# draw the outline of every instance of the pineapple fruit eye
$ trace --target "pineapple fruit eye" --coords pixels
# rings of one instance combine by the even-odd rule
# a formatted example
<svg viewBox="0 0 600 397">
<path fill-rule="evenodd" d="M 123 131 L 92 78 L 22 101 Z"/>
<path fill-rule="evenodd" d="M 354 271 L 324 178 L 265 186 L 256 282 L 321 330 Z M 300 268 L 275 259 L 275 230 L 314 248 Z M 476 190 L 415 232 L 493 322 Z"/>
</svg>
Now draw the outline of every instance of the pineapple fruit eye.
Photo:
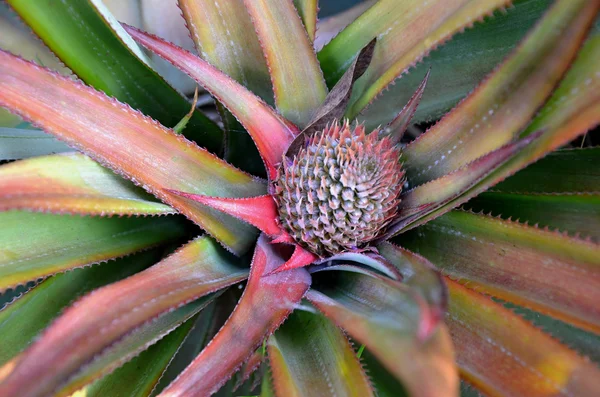
<svg viewBox="0 0 600 397">
<path fill-rule="evenodd" d="M 377 130 L 367 135 L 363 126 L 358 125 L 353 128 L 347 123 L 332 125 L 310 137 L 306 145 L 291 160 L 281 165 L 275 185 L 275 196 L 279 209 L 279 222 L 294 239 L 299 244 L 316 254 L 322 256 L 359 248 L 377 237 L 397 212 L 404 175 L 399 159 L 400 155 L 399 148 L 391 143 L 388 138 L 380 138 Z"/>
</svg>

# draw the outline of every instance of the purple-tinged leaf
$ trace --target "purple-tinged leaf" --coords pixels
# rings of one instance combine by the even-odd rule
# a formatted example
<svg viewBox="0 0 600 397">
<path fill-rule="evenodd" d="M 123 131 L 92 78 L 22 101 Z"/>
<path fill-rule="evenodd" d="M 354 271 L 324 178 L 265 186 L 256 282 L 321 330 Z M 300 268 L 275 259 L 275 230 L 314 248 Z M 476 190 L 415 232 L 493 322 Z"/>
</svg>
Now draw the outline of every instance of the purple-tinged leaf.
<svg viewBox="0 0 600 397">
<path fill-rule="evenodd" d="M 377 248 L 381 255 L 385 258 L 399 270 L 402 276 L 402 283 L 409 286 L 421 295 L 430 306 L 433 316 L 432 327 L 442 320 L 447 307 L 447 291 L 441 275 L 429 261 L 421 256 L 410 251 L 387 242 L 377 245 Z"/>
<path fill-rule="evenodd" d="M 200 57 L 269 103 L 273 103 L 273 94 L 269 71 L 249 15 L 242 0 L 180 0 L 178 3 Z M 264 175 L 264 170 L 258 152 L 250 137 L 237 120 L 225 107 L 218 105 L 218 109 L 227 134 L 224 158 L 229 162 L 256 175 Z"/>
<path fill-rule="evenodd" d="M 277 109 L 281 114 L 301 128 L 306 126 L 315 111 L 323 102 L 327 94 L 327 88 L 311 42 L 291 0 L 244 0 L 261 43 L 271 76 Z"/>
<path fill-rule="evenodd" d="M 256 372 L 265 360 L 265 356 L 263 353 L 263 348 L 259 347 L 242 366 L 238 372 L 236 381 L 232 391 L 236 391 L 247 381 L 248 381 L 252 374 Z"/>
<path fill-rule="evenodd" d="M 440 178 L 416 187 L 401 195 L 400 209 L 397 216 L 381 239 L 385 239 L 389 237 L 418 226 L 464 202 L 484 189 L 472 189 L 495 170 L 540 136 L 541 132 L 509 144 L 488 154 L 457 170 Z M 452 202 L 452 206 L 447 205 Z"/>
<path fill-rule="evenodd" d="M 265 163 L 269 176 L 274 177 L 276 167 L 280 162 L 287 148 L 299 131 L 295 126 L 279 115 L 258 97 L 234 80 L 206 62 L 190 53 L 155 36 L 143 32 L 129 26 L 124 26 L 128 33 L 138 42 L 153 52 L 164 58 L 192 77 L 209 92 L 235 116 L 251 135 Z"/>
<path fill-rule="evenodd" d="M 77 373 L 88 381 L 100 374 L 85 372 L 82 376 L 81 371 L 110 356 L 112 347 L 119 349 L 119 341 L 136 330 L 141 330 L 164 318 L 168 318 L 170 311 L 200 297 L 244 279 L 248 273 L 235 265 L 232 257 L 224 252 L 213 240 L 205 237 L 191 242 L 156 265 L 124 280 L 99 289 L 81 299 L 68 309 L 23 353 L 0 369 L 0 395 L 12 396 L 16 395 L 27 396 L 49 395 L 66 385 Z M 135 344 L 140 342 L 135 338 L 129 342 Z"/>
<path fill-rule="evenodd" d="M 592 237 L 596 242 L 600 242 L 600 192 L 595 193 L 531 194 L 517 193 L 485 192 L 465 204 L 465 208 L 475 212 L 484 212 L 499 216 L 505 219 L 509 217 L 526 221 L 530 224 L 536 224 L 540 227 L 549 227 L 568 233 L 573 236 L 583 238 Z"/>
<path fill-rule="evenodd" d="M 450 296 L 448 313 L 446 319 L 455 346 L 458 366 L 463 377 L 488 396 L 529 396 L 533 397 L 558 396 L 595 396 L 600 388 L 600 370 L 594 365 L 559 343 L 515 314 L 490 299 L 447 279 Z"/>
<path fill-rule="evenodd" d="M 433 49 L 459 31 L 490 14 L 496 9 L 510 3 L 505 0 L 490 0 L 485 2 L 470 0 L 448 0 L 441 6 L 436 2 L 425 3 L 419 0 L 398 1 L 394 0 L 380 0 L 349 25 L 321 50 L 319 58 L 330 85 L 339 78 L 359 49 L 376 36 L 380 43 L 375 53 L 373 62 L 362 79 L 358 81 L 352 96 L 352 104 L 346 116 L 353 118 L 383 90 L 399 76 L 413 66 Z"/>
<path fill-rule="evenodd" d="M 376 253 L 365 250 L 362 252 L 345 252 L 325 258 L 315 263 L 315 266 L 311 267 L 310 272 L 324 270 L 337 263 L 347 263 L 351 262 L 355 264 L 359 264 L 377 271 L 395 280 L 402 280 L 403 276 L 399 271 L 397 267 L 388 262 L 384 257 Z"/>
<path fill-rule="evenodd" d="M 133 218 L 123 218 L 119 217 L 107 218 L 71 216 L 14 211 L 0 212 L 0 242 L 0 291 L 12 287 L 68 270 L 102 262 L 134 253 L 160 244 L 172 242 L 184 236 L 185 230 L 184 220 L 178 217 L 148 218 L 137 217 Z"/>
<path fill-rule="evenodd" d="M 404 149 L 408 181 L 412 184 L 419 184 L 442 176 L 506 144 L 515 138 L 530 121 L 540 107 L 547 99 L 574 59 L 600 7 L 600 2 L 585 0 L 558 0 L 510 57 L 495 71 L 466 99 L 432 128 Z"/>
<path fill-rule="evenodd" d="M 283 263 L 284 259 L 277 250 L 278 246 L 270 245 L 265 235 L 261 235 L 256 246 L 248 283 L 239 303 L 225 324 L 210 343 L 190 365 L 160 396 L 168 397 L 198 395 L 202 396 L 214 393 L 226 382 L 240 365 L 248 359 L 265 338 L 273 333 L 294 308 L 309 287 L 311 280 L 305 269 L 297 269 L 282 273 L 267 275 Z"/>
<path fill-rule="evenodd" d="M 596 332 L 600 332 L 600 309 L 598 305 L 600 298 L 600 245 L 554 232 L 486 216 L 460 211 L 453 211 L 402 236 L 402 244 L 426 257 L 445 274 L 472 288 L 514 303 L 540 311 L 580 327 Z"/>
<path fill-rule="evenodd" d="M 237 199 L 205 196 L 176 191 L 170 191 L 170 193 L 195 201 L 235 217 L 248 223 L 270 236 L 279 236 L 284 233 L 277 223 L 278 216 L 277 206 L 272 196 L 268 195 Z"/>
<path fill-rule="evenodd" d="M 361 397 L 374 396 L 370 383 L 352 347 L 343 332 L 321 314 L 297 310 L 283 324 L 268 340 L 267 349 L 273 381 L 273 386 L 278 396 L 288 396 L 293 397 L 326 395 L 337 396 L 348 396 Z"/>
<path fill-rule="evenodd" d="M 0 166 L 0 210 L 4 211 L 17 209 L 41 212 L 107 216 L 116 215 L 152 215 L 173 214 L 177 212 L 166 205 L 156 201 L 152 196 L 84 155 L 76 153 L 32 158 L 11 163 Z"/>
<path fill-rule="evenodd" d="M 237 253 L 243 253 L 254 238 L 251 227 L 231 217 L 169 193 L 162 189 L 184 190 L 191 193 L 231 197 L 242 197 L 264 194 L 265 187 L 264 183 L 242 172 L 152 120 L 101 93 L 6 53 L 0 51 L 0 106 L 4 106 L 39 125 L 51 133 L 140 185 L 190 218 Z"/>
<path fill-rule="evenodd" d="M 456 396 L 458 392 L 458 375 L 454 365 L 454 358 L 451 341 L 443 324 L 434 330 L 427 329 L 431 321 L 431 313 L 424 300 L 409 287 L 395 281 L 347 271 L 314 273 L 314 287 L 308 292 L 307 297 L 318 309 L 360 343 L 364 344 L 381 362 L 390 371 L 400 380 L 412 396 Z"/>
<path fill-rule="evenodd" d="M 318 259 L 318 256 L 310 252 L 303 248 L 299 245 L 294 245 L 294 249 L 292 255 L 280 266 L 272 271 L 272 273 L 278 273 L 308 266 L 316 260 Z"/>
<path fill-rule="evenodd" d="M 296 154 L 308 139 L 316 133 L 322 131 L 329 125 L 339 122 L 344 113 L 352 91 L 352 86 L 357 79 L 364 73 L 371 61 L 376 42 L 374 39 L 365 47 L 361 51 L 346 72 L 327 96 L 323 104 L 316 110 L 307 126 L 294 140 L 286 151 L 286 156 L 291 157 Z"/>
<path fill-rule="evenodd" d="M 380 131 L 380 135 L 389 135 L 391 140 L 395 144 L 399 144 L 406 130 L 409 126 L 413 116 L 417 109 L 425 89 L 430 73 L 431 69 L 429 69 L 423 80 L 407 103 L 398 114 L 385 128 Z"/>
<path fill-rule="evenodd" d="M 303 23 L 306 30 L 311 43 L 315 41 L 316 29 L 317 28 L 318 12 L 319 8 L 318 4 L 318 0 L 293 0 L 294 5 Z"/>
</svg>

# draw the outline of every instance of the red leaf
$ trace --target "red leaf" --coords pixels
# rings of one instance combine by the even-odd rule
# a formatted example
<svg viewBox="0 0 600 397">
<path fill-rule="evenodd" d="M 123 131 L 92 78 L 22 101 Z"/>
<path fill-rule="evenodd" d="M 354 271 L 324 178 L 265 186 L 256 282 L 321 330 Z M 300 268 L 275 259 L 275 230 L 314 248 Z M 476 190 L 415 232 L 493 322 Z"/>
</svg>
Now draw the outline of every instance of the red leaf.
<svg viewBox="0 0 600 397">
<path fill-rule="evenodd" d="M 258 240 L 247 286 L 238 305 L 223 327 L 209 344 L 192 363 L 161 395 L 165 397 L 188 396 L 192 395 L 207 396 L 217 391 L 223 383 L 227 381 L 240 365 L 247 360 L 267 336 L 273 333 L 294 308 L 295 304 L 303 297 L 311 282 L 309 274 L 303 269 L 299 269 L 268 275 L 272 271 L 280 266 L 285 261 L 277 250 L 278 246 L 269 244 L 267 237 L 263 234 Z"/>
</svg>

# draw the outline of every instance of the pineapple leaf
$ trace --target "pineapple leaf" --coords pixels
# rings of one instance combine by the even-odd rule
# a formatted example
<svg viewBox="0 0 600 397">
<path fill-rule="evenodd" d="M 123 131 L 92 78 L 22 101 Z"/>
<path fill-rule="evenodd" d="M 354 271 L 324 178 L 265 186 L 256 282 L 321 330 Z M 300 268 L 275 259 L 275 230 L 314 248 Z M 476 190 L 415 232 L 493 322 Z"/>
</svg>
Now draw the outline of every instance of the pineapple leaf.
<svg viewBox="0 0 600 397">
<path fill-rule="evenodd" d="M 376 40 L 372 40 L 368 45 L 363 48 L 351 65 L 342 77 L 327 96 L 323 104 L 316 110 L 307 126 L 294 140 L 290 145 L 286 152 L 286 156 L 292 158 L 304 145 L 307 140 L 314 134 L 322 131 L 329 126 L 341 119 L 344 113 L 352 91 L 352 87 L 355 81 L 365 72 L 371 61 L 374 49 L 376 44 Z"/>
<path fill-rule="evenodd" d="M 600 319 L 597 303 L 600 299 L 600 245 L 561 234 L 514 222 L 461 211 L 453 211 L 410 232 L 402 235 L 402 245 L 425 256 L 444 273 L 475 289 L 511 302 L 547 313 L 562 320 L 596 332 L 600 331 Z"/>
<path fill-rule="evenodd" d="M 168 206 L 156 201 L 151 195 L 103 167 L 84 155 L 76 153 L 38 157 L 6 164 L 0 167 L 0 211 L 12 210 L 16 209 L 43 212 L 106 216 L 117 215 L 152 215 L 173 214 L 177 212 Z"/>
<path fill-rule="evenodd" d="M 429 327 L 431 321 L 429 308 L 420 295 L 408 287 L 388 279 L 371 275 L 347 271 L 330 271 L 314 274 L 314 288 L 308 292 L 307 297 L 319 310 L 375 355 L 387 369 L 397 377 L 411 394 L 416 397 L 433 395 L 456 396 L 458 392 L 458 375 L 455 371 L 451 340 L 443 324 L 432 331 Z"/>
<path fill-rule="evenodd" d="M 192 194 L 176 191 L 171 191 L 170 193 L 187 198 L 228 214 L 246 222 L 254 226 L 271 237 L 280 235 L 282 231 L 277 222 L 278 213 L 276 204 L 272 196 L 268 195 L 253 197 L 236 199 L 219 197 L 212 197 Z"/>
<path fill-rule="evenodd" d="M 206 298 L 172 311 L 186 303 L 244 279 L 248 273 L 235 265 L 235 259 L 227 254 L 211 239 L 204 237 L 193 241 L 159 263 L 124 280 L 99 289 L 84 297 L 68 309 L 24 352 L 0 369 L 4 380 L 0 385 L 0 395 L 41 395 L 52 394 L 60 388 L 62 393 L 72 392 L 144 349 L 204 306 L 212 298 Z"/>
<path fill-rule="evenodd" d="M 35 122 L 51 133 L 140 185 L 190 218 L 237 253 L 242 253 L 248 248 L 254 238 L 251 227 L 229 216 L 169 193 L 165 189 L 185 190 L 194 193 L 236 197 L 251 196 L 264 193 L 265 184 L 236 169 L 151 119 L 108 97 L 103 94 L 6 53 L 0 51 L 0 104 Z"/>
<path fill-rule="evenodd" d="M 558 0 L 509 58 L 495 71 L 466 99 L 431 129 L 407 146 L 404 151 L 405 165 L 408 181 L 414 185 L 438 178 L 506 144 L 515 138 L 529 122 L 539 108 L 546 100 L 572 62 L 600 7 L 600 2 L 583 0 Z"/>
<path fill-rule="evenodd" d="M 592 237 L 596 242 L 600 242 L 600 193 L 533 194 L 486 192 L 469 201 L 465 207 L 473 211 L 489 213 L 505 218 L 509 216 L 515 219 L 525 220 L 532 224 L 536 224 L 540 227 L 546 227 L 555 228 L 563 232 L 567 232 L 576 237 Z"/>
<path fill-rule="evenodd" d="M 268 355 L 273 378 L 273 386 L 278 396 L 312 396 L 321 395 L 327 391 L 330 395 L 365 397 L 374 395 L 368 379 L 352 347 L 343 332 L 320 314 L 302 310 L 297 310 L 288 318 L 277 332 L 269 338 L 267 345 Z"/>
<path fill-rule="evenodd" d="M 483 392 L 490 395 L 565 396 L 594 396 L 600 388 L 600 370 L 593 364 L 579 356 L 510 311 L 495 303 L 487 297 L 470 290 L 451 280 L 447 280 L 450 296 L 447 323 L 455 343 L 457 362 L 464 378 Z"/>
<path fill-rule="evenodd" d="M 97 0 L 68 0 L 57 2 L 50 2 L 43 0 L 9 0 L 8 2 L 20 16 L 58 57 L 86 83 L 158 120 L 164 125 L 172 128 L 189 110 L 189 103 L 149 66 L 149 61 L 138 46 L 131 39 L 101 2 Z M 222 144 L 222 133 L 218 126 L 199 112 L 195 112 L 185 133 L 188 138 L 195 140 L 203 146 L 214 152 L 220 151 Z"/>
<path fill-rule="evenodd" d="M 76 298 L 106 284 L 117 281 L 144 269 L 156 262 L 159 256 L 157 250 L 151 250 L 99 265 L 82 268 L 69 272 L 55 275 L 43 281 L 0 311 L 0 332 L 3 338 L 3 346 L 0 350 L 0 365 L 4 364 L 23 350 L 34 341 L 37 336 Z"/>
<path fill-rule="evenodd" d="M 190 53 L 155 36 L 143 32 L 126 25 L 126 30 L 140 43 L 149 49 L 172 63 L 193 78 L 206 89 L 236 117 L 251 135 L 265 163 L 269 176 L 274 178 L 276 165 L 280 163 L 283 154 L 291 142 L 298 133 L 298 129 L 243 86 L 206 62 Z"/>
<path fill-rule="evenodd" d="M 147 397 L 151 395 L 158 382 L 183 342 L 189 334 L 195 317 L 188 320 L 162 339 L 112 373 L 78 391 L 86 397 L 120 396 L 135 397 Z M 78 396 L 77 391 L 73 396 Z"/>
<path fill-rule="evenodd" d="M 563 149 L 550 153 L 544 158 L 518 172 L 504 181 L 493 187 L 493 192 L 534 194 L 539 193 L 573 193 L 596 192 L 600 187 L 600 168 L 596 166 L 600 163 L 600 147 L 579 149 Z"/>
<path fill-rule="evenodd" d="M 399 212 L 397 218 L 389 227 L 382 239 L 384 239 L 415 227 L 430 220 L 433 214 L 438 216 L 472 197 L 477 191 L 473 192 L 472 188 L 476 186 L 496 169 L 513 157 L 542 134 L 540 132 L 517 141 L 508 144 L 503 147 L 485 155 L 455 171 L 440 178 L 416 187 L 402 194 Z M 447 204 L 452 202 L 452 206 Z"/>
<path fill-rule="evenodd" d="M 65 152 L 73 150 L 69 146 L 59 141 L 50 135 L 38 130 L 34 130 L 15 128 L 6 128 L 0 127 L 0 161 L 5 160 L 14 160 L 57 153 Z"/>
<path fill-rule="evenodd" d="M 101 262 L 126 255 L 166 242 L 172 241 L 183 236 L 185 231 L 182 219 L 173 217 L 165 218 L 96 218 L 35 213 L 16 211 L 0 212 L 0 238 L 3 243 L 0 249 L 0 290 L 71 269 Z"/>
<path fill-rule="evenodd" d="M 244 0 L 259 38 L 269 68 L 272 81 L 277 109 L 286 118 L 302 128 L 306 126 L 315 111 L 323 102 L 327 94 L 327 88 L 315 53 L 306 31 L 291 1 L 267 0 Z"/>
<path fill-rule="evenodd" d="M 319 5 L 318 4 L 318 0 L 293 0 L 294 5 L 298 13 L 301 18 L 308 35 L 311 42 L 315 42 L 315 38 L 317 25 Z"/>
<path fill-rule="evenodd" d="M 285 261 L 276 247 L 270 243 L 264 234 L 259 237 L 253 259 L 248 283 L 238 304 L 225 324 L 210 343 L 180 376 L 163 391 L 162 395 L 172 397 L 194 395 L 209 395 L 217 391 L 233 374 L 239 366 L 247 360 L 267 336 L 273 333 L 294 308 L 309 287 L 311 279 L 305 269 L 298 269 L 271 275 L 266 275 Z"/>
<path fill-rule="evenodd" d="M 192 38 L 200 56 L 205 60 L 269 103 L 273 103 L 273 93 L 268 68 L 250 18 L 242 0 L 180 0 L 179 4 Z M 257 175 L 264 173 L 259 154 L 250 137 L 237 120 L 225 107 L 219 105 L 218 109 L 226 131 L 225 159 L 233 164 Z"/>
<path fill-rule="evenodd" d="M 399 144 L 405 132 L 409 126 L 420 102 L 430 75 L 430 70 L 428 70 L 423 80 L 420 84 L 415 92 L 406 104 L 398 114 L 379 134 L 388 135 L 394 144 Z"/>
<path fill-rule="evenodd" d="M 509 3 L 505 0 L 492 0 L 483 2 L 468 0 L 459 0 L 445 1 L 443 8 L 436 2 L 425 3 L 416 0 L 399 2 L 395 0 L 380 0 L 349 25 L 321 50 L 319 58 L 329 85 L 337 81 L 349 64 L 349 60 L 354 58 L 360 48 L 376 37 L 379 43 L 375 53 L 373 62 L 365 74 L 358 82 L 353 93 L 350 108 L 346 114 L 349 118 L 353 118 L 364 108 L 385 88 L 407 69 L 413 66 L 433 49 L 452 35 L 498 8 Z"/>
</svg>

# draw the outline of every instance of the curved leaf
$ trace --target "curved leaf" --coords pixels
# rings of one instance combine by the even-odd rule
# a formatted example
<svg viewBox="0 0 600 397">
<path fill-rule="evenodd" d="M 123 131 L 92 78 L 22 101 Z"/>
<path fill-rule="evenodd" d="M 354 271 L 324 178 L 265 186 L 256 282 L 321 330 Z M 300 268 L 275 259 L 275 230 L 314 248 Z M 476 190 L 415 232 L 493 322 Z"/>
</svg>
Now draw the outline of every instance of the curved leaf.
<svg viewBox="0 0 600 397">
<path fill-rule="evenodd" d="M 591 237 L 600 242 L 600 193 L 592 194 L 581 193 L 565 194 L 522 194 L 500 193 L 492 193 L 484 193 L 469 201 L 466 206 L 470 211 L 490 213 L 499 216 L 505 219 L 509 218 L 516 219 L 543 227 L 555 228 L 561 231 L 584 238 Z"/>
<path fill-rule="evenodd" d="M 102 397 L 106 396 L 119 397 L 145 397 L 150 396 L 167 367 L 189 333 L 194 321 L 192 317 L 172 332 L 117 370 L 75 393 L 72 397 L 77 397 L 80 392 L 86 397 Z"/>
<path fill-rule="evenodd" d="M 201 59 L 188 52 L 165 41 L 131 27 L 125 26 L 126 30 L 142 45 L 170 62 L 189 75 L 206 89 L 236 117 L 252 137 L 267 167 L 268 175 L 274 178 L 275 172 L 275 166 L 281 162 L 282 155 L 299 131 L 296 127 L 279 115 L 258 97 L 231 78 Z"/>
<path fill-rule="evenodd" d="M 3 244 L 0 248 L 0 290 L 71 269 L 101 262 L 136 252 L 163 243 L 172 241 L 183 236 L 185 229 L 181 219 L 175 218 L 96 218 L 10 211 L 12 212 L 0 212 L 0 240 Z"/>
<path fill-rule="evenodd" d="M 3 342 L 0 351 L 0 365 L 4 364 L 34 341 L 35 337 L 40 333 L 75 299 L 94 289 L 129 276 L 153 264 L 158 257 L 157 252 L 153 250 L 95 266 L 77 269 L 73 271 L 53 276 L 43 281 L 12 303 L 0 311 L 0 330 Z"/>
<path fill-rule="evenodd" d="M 371 351 L 389 371 L 393 373 L 413 396 L 424 396 L 439 395 L 450 396 L 458 394 L 458 375 L 455 370 L 452 346 L 448 333 L 443 325 L 431 332 L 428 315 L 424 313 L 426 307 L 414 292 L 407 288 L 399 288 L 397 284 L 368 275 L 344 271 L 336 272 L 319 272 L 324 279 L 315 276 L 313 288 L 307 294 L 307 298 L 323 313 Z M 423 340 L 423 335 L 430 335 Z"/>
<path fill-rule="evenodd" d="M 191 242 L 156 265 L 133 276 L 95 291 L 81 299 L 67 310 L 23 353 L 0 369 L 3 376 L 0 386 L 0 395 L 44 395 L 51 394 L 69 384 L 61 393 L 75 390 L 101 374 L 110 363 L 117 365 L 137 350 L 142 349 L 158 339 L 180 322 L 179 313 L 187 312 L 187 318 L 208 302 L 206 298 L 172 311 L 188 302 L 244 279 L 247 273 L 235 265 L 232 257 L 224 252 L 213 240 L 205 237 Z M 124 352 L 130 352 L 123 357 Z"/>
<path fill-rule="evenodd" d="M 10 163 L 0 167 L 0 211 L 16 209 L 46 212 L 88 215 L 149 215 L 174 214 L 175 210 L 164 204 L 154 201 L 154 198 L 132 184 L 99 165 L 88 157 L 77 153 L 39 157 Z"/>
<path fill-rule="evenodd" d="M 600 190 L 600 170 L 597 166 L 600 162 L 600 147 L 565 149 L 555 151 L 493 187 L 493 192 L 512 193 L 525 193 L 529 194 L 540 193 L 556 193 L 595 192 Z"/>
<path fill-rule="evenodd" d="M 247 249 L 253 237 L 251 227 L 229 216 L 169 193 L 162 189 L 184 190 L 188 192 L 220 196 L 237 197 L 251 196 L 264 193 L 265 187 L 263 183 L 240 171 L 159 124 L 126 106 L 96 91 L 0 51 L 0 104 L 41 125 L 44 129 L 70 144 L 90 154 L 97 160 L 122 174 L 182 212 L 239 254 Z"/>
<path fill-rule="evenodd" d="M 509 2 L 502 0 L 494 0 L 483 2 L 464 0 L 447 0 L 441 8 L 437 2 L 426 3 L 419 1 L 380 0 L 349 25 L 321 50 L 319 58 L 330 85 L 339 78 L 359 49 L 376 36 L 379 43 L 375 53 L 373 62 L 363 77 L 357 82 L 347 116 L 353 118 L 364 108 L 387 86 L 395 79 L 450 36 Z"/>
<path fill-rule="evenodd" d="M 446 274 L 475 289 L 521 305 L 535 309 L 590 330 L 600 331 L 600 310 L 597 304 L 600 299 L 600 246 L 591 242 L 569 237 L 565 235 L 494 218 L 455 210 L 402 236 L 402 244 L 426 257 Z"/>
<path fill-rule="evenodd" d="M 268 69 L 257 36 L 253 32 L 254 28 L 242 0 L 179 0 L 179 4 L 192 38 L 201 57 L 267 102 L 272 103 L 273 93 Z M 265 172 L 260 162 L 259 155 L 254 146 L 251 138 L 232 114 L 220 105 L 219 110 L 227 133 L 225 159 L 232 163 L 257 175 Z"/>
<path fill-rule="evenodd" d="M 304 27 L 291 1 L 267 0 L 244 0 L 246 6 L 259 37 L 272 79 L 276 105 L 279 112 L 285 117 L 303 129 L 311 118 L 314 112 L 323 102 L 327 93 L 327 88 L 314 50 Z"/>
<path fill-rule="evenodd" d="M 598 1 L 576 0 L 558 0 L 510 57 L 479 86 L 472 94 L 432 128 L 404 149 L 407 178 L 411 184 L 419 184 L 442 176 L 513 140 L 530 121 L 539 107 L 544 103 L 571 63 L 594 20 L 600 5 Z"/>
<path fill-rule="evenodd" d="M 195 395 L 210 395 L 218 390 L 244 361 L 248 359 L 266 337 L 273 333 L 294 308 L 295 304 L 300 300 L 310 285 L 310 276 L 303 268 L 275 274 L 267 275 L 282 264 L 284 260 L 276 245 L 271 245 L 265 235 L 261 235 L 256 246 L 249 279 L 245 290 L 237 306 L 225 324 L 210 343 L 180 376 L 162 392 L 161 396 L 169 397 Z"/>
<path fill-rule="evenodd" d="M 492 301 L 488 298 L 448 280 L 450 299 L 449 311 L 446 318 L 457 352 L 457 361 L 462 375 L 471 383 L 488 395 L 495 396 L 594 396 L 600 388 L 600 370 L 593 364 L 583 359 L 522 319 Z"/>
<path fill-rule="evenodd" d="M 97 0 L 66 0 L 50 3 L 44 0 L 9 0 L 8 2 L 20 16 L 58 57 L 85 82 L 125 103 L 155 118 L 168 127 L 174 126 L 189 111 L 189 103 L 156 73 L 149 65 L 149 61 L 140 49 L 123 30 L 107 9 Z M 186 136 L 197 141 L 212 151 L 219 151 L 222 145 L 222 134 L 218 126 L 199 112 L 195 112 L 185 132 Z"/>
<path fill-rule="evenodd" d="M 57 153 L 72 151 L 70 147 L 50 135 L 38 130 L 31 130 L 16 128 L 6 128 L 0 127 L 0 160 L 15 160 L 32 157 Z"/>
<path fill-rule="evenodd" d="M 343 333 L 324 316 L 297 309 L 267 342 L 267 350 L 273 378 L 273 385 L 278 396 L 313 396 L 320 395 L 365 397 L 374 395 L 368 379 L 359 362 L 353 349 Z"/>
</svg>

